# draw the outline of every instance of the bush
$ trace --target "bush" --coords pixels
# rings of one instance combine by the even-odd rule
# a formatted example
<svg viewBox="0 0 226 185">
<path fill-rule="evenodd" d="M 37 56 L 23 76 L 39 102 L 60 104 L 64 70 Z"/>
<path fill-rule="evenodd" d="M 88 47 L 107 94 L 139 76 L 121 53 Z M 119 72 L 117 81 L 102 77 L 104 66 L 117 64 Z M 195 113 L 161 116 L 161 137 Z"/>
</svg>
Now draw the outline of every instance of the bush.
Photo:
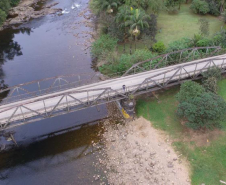
<svg viewBox="0 0 226 185">
<path fill-rule="evenodd" d="M 119 73 L 117 74 L 122 74 L 131 67 L 132 67 L 132 65 L 141 61 L 143 61 L 154 57 L 153 53 L 148 50 L 136 50 L 132 55 L 128 54 L 122 54 L 118 59 L 113 61 L 110 58 L 110 61 L 108 61 L 108 64 L 103 65 L 98 69 L 104 74 L 110 76 L 113 74 Z"/>
<path fill-rule="evenodd" d="M 192 47 L 194 46 L 191 46 L 191 40 L 187 38 L 182 38 L 182 39 L 175 41 L 171 42 L 168 47 L 167 52 L 167 53 L 180 50 Z"/>
<path fill-rule="evenodd" d="M 5 12 L 0 9 L 0 27 L 2 25 L 5 20 L 7 16 Z"/>
<path fill-rule="evenodd" d="M 220 6 L 216 1 L 212 0 L 205 0 L 208 2 L 210 11 L 208 12 L 211 14 L 215 16 L 219 16 L 220 14 L 220 10 L 219 12 Z"/>
<path fill-rule="evenodd" d="M 93 42 L 91 48 L 91 52 L 94 57 L 100 57 L 107 52 L 112 52 L 114 51 L 117 44 L 117 42 L 118 40 L 114 38 L 109 35 L 101 35 L 97 40 Z"/>
<path fill-rule="evenodd" d="M 202 74 L 203 76 L 203 81 L 202 79 L 203 87 L 207 90 L 205 91 L 209 91 L 213 93 L 217 94 L 218 87 L 217 83 L 221 78 L 221 69 L 215 67 L 213 68 L 212 68 Z"/>
<path fill-rule="evenodd" d="M 175 15 L 179 13 L 178 8 L 174 6 L 171 6 L 167 8 L 167 12 L 171 15 Z"/>
<path fill-rule="evenodd" d="M 226 11 L 224 11 L 223 16 L 225 24 L 226 22 Z"/>
<path fill-rule="evenodd" d="M 205 1 L 199 0 L 193 0 L 192 3 L 191 7 L 190 5 L 191 10 L 195 13 L 204 15 L 210 12 L 209 4 Z"/>
<path fill-rule="evenodd" d="M 205 92 L 205 90 L 202 86 L 195 82 L 191 81 L 188 81 L 186 82 L 181 85 L 179 93 L 176 95 L 176 99 L 181 103 L 181 102 L 190 101 L 190 99 L 194 99 L 195 97 L 199 96 Z"/>
<path fill-rule="evenodd" d="M 163 53 L 166 49 L 166 48 L 163 42 L 160 41 L 156 43 L 152 46 L 152 50 L 155 52 L 159 53 Z"/>
<path fill-rule="evenodd" d="M 196 45 L 198 47 L 207 47 L 212 45 L 212 41 L 209 39 L 206 38 L 199 40 Z"/>
<path fill-rule="evenodd" d="M 181 87 L 181 89 L 177 97 L 179 101 L 179 104 L 177 112 L 179 116 L 185 118 L 187 126 L 194 129 L 211 128 L 214 126 L 219 126 L 221 121 L 225 118 L 226 108 L 226 104 L 224 100 L 219 96 L 213 93 L 209 92 L 205 92 L 203 91 L 203 87 L 195 82 L 185 82 Z M 185 97 L 181 97 L 184 93 Z"/>
<path fill-rule="evenodd" d="M 151 14 L 150 17 L 152 18 L 147 20 L 147 21 L 149 25 L 152 25 L 150 26 L 145 28 L 143 32 L 147 35 L 150 36 L 153 41 L 155 41 L 155 37 L 157 33 L 157 16 L 155 14 Z"/>
</svg>

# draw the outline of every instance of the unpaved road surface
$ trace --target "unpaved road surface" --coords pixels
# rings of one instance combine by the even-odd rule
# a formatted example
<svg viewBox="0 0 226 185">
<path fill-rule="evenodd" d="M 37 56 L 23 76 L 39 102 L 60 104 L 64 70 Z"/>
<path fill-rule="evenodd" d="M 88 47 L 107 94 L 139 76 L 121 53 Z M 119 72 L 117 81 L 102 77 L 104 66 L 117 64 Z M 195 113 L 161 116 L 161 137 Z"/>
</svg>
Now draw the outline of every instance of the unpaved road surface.
<svg viewBox="0 0 226 185">
<path fill-rule="evenodd" d="M 122 125 L 112 125 L 108 120 L 105 124 L 105 132 L 103 135 L 104 151 L 102 154 L 105 160 L 101 160 L 101 165 L 105 166 L 108 183 L 116 185 L 122 184 L 129 185 L 175 185 L 188 185 L 190 184 L 188 164 L 180 159 L 180 155 L 176 154 L 165 135 L 161 132 L 151 127 L 151 123 L 142 117 L 136 120 Z"/>
</svg>

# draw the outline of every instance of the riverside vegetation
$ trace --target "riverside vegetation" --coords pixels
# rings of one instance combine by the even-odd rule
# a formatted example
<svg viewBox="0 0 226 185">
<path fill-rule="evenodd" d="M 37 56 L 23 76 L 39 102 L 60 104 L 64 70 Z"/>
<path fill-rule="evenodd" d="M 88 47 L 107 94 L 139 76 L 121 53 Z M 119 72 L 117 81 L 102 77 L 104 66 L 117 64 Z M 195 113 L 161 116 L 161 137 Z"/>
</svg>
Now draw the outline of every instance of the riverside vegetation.
<svg viewBox="0 0 226 185">
<path fill-rule="evenodd" d="M 97 59 L 100 72 L 108 76 L 120 76 L 135 63 L 149 59 L 161 54 L 188 48 L 197 47 L 218 46 L 222 46 L 222 52 L 225 53 L 226 43 L 226 33 L 225 24 L 226 20 L 225 5 L 225 1 L 215 0 L 196 0 L 190 1 L 176 0 L 156 1 L 148 0 L 144 1 L 116 0 L 91 0 L 90 7 L 97 16 L 97 29 L 98 37 L 92 46 L 91 50 L 93 57 Z M 152 99 L 143 97 L 137 101 L 136 110 L 138 116 L 142 116 L 151 121 L 153 126 L 164 131 L 168 134 L 173 141 L 173 145 L 177 151 L 181 152 L 190 163 L 191 171 L 191 183 L 195 184 L 216 185 L 226 181 L 225 141 L 226 137 L 226 124 L 225 120 L 226 110 L 226 79 L 221 80 L 220 70 L 213 68 L 203 74 L 203 80 L 196 82 L 187 82 L 178 87 L 173 88 L 157 95 L 159 100 Z"/>
<path fill-rule="evenodd" d="M 195 0 L 190 4 L 183 4 L 183 1 L 169 0 L 163 1 L 159 0 L 155 1 L 151 0 L 142 1 L 116 0 L 92 0 L 90 3 L 90 7 L 97 17 L 97 29 L 98 37 L 91 47 L 92 56 L 98 60 L 98 68 L 102 74 L 111 76 L 114 74 L 120 75 L 134 64 L 161 54 L 182 49 L 194 47 L 217 46 L 221 45 L 224 49 L 226 45 L 226 32 L 224 28 L 225 22 L 218 17 L 222 11 L 222 4 L 217 1 L 212 1 L 208 4 L 208 8 L 210 8 L 213 2 L 219 13 L 214 13 L 212 9 L 207 12 L 205 16 L 198 11 L 195 11 L 193 7 L 197 7 Z"/>
</svg>

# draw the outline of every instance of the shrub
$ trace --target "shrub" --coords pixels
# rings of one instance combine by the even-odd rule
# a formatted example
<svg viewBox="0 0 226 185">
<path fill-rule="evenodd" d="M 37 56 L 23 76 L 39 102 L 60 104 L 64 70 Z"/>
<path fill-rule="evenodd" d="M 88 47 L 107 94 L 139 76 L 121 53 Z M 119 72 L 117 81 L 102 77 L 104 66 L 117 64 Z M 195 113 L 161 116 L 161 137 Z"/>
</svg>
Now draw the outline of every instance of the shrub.
<svg viewBox="0 0 226 185">
<path fill-rule="evenodd" d="M 199 18 L 200 29 L 199 27 L 201 35 L 208 36 L 209 34 L 209 21 L 207 19 L 201 18 L 200 20 Z"/>
<path fill-rule="evenodd" d="M 218 80 L 222 79 L 221 78 L 221 69 L 216 67 L 213 67 L 207 70 L 207 71 L 202 74 L 203 75 L 203 79 L 205 80 L 212 77 L 216 78 Z"/>
<path fill-rule="evenodd" d="M 160 41 L 156 43 L 152 46 L 152 50 L 155 52 L 159 53 L 163 53 L 166 49 L 166 48 L 163 42 Z"/>
<path fill-rule="evenodd" d="M 190 7 L 194 13 L 201 14 L 205 15 L 205 14 L 209 13 L 210 9 L 208 3 L 206 1 L 198 0 L 193 0 L 192 3 L 192 5 Z"/>
<path fill-rule="evenodd" d="M 167 12 L 171 15 L 175 15 L 179 13 L 178 8 L 174 6 L 171 6 L 167 8 Z"/>
<path fill-rule="evenodd" d="M 0 9 L 0 25 L 1 27 L 1 23 L 2 25 L 5 20 L 7 16 L 5 12 Z"/>
<path fill-rule="evenodd" d="M 117 42 L 118 40 L 114 38 L 109 35 L 101 35 L 97 40 L 93 42 L 91 48 L 91 52 L 94 57 L 102 57 L 100 56 L 107 52 L 112 52 L 114 51 L 117 44 Z"/>
<path fill-rule="evenodd" d="M 155 37 L 157 33 L 157 16 L 155 14 L 151 14 L 150 17 L 152 18 L 147 20 L 147 21 L 149 25 L 152 25 L 150 26 L 145 28 L 143 32 L 147 35 L 150 36 L 153 41 L 155 41 Z"/>
<path fill-rule="evenodd" d="M 134 64 L 154 57 L 153 53 L 148 50 L 136 50 L 132 55 L 128 54 L 123 54 L 117 59 L 119 60 L 112 61 L 111 58 L 109 62 L 108 60 L 108 64 L 103 65 L 98 69 L 104 74 L 110 76 L 113 74 L 119 73 L 117 74 L 122 74 L 127 70 Z"/>
<path fill-rule="evenodd" d="M 220 46 L 224 48 L 226 48 L 226 30 L 224 29 L 220 29 L 222 30 L 218 32 L 214 35 L 213 40 L 214 44 Z"/>
<path fill-rule="evenodd" d="M 179 116 L 185 118 L 187 126 L 194 129 L 208 128 L 212 128 L 214 126 L 219 126 L 221 120 L 223 120 L 226 112 L 226 104 L 224 100 L 219 96 L 213 93 L 209 92 L 205 92 L 204 88 L 202 86 L 195 82 L 189 81 L 191 82 L 186 82 L 181 86 L 180 91 L 177 95 L 177 98 L 179 102 L 179 104 L 177 112 Z"/>
<path fill-rule="evenodd" d="M 178 108 L 177 112 L 179 116 L 186 118 L 186 125 L 191 128 L 194 129 L 211 128 L 215 126 L 220 126 L 220 121 L 221 121 L 225 118 L 226 108 L 226 104 L 224 100 L 219 96 L 213 93 L 209 92 L 204 92 L 206 93 L 203 93 L 199 96 L 197 96 L 189 101 L 180 103 L 178 107 Z"/>
<path fill-rule="evenodd" d="M 217 79 L 215 77 L 211 77 L 205 80 L 203 80 L 203 86 L 206 90 L 208 92 L 209 91 L 213 93 L 217 94 L 218 87 L 217 84 Z"/>
<path fill-rule="evenodd" d="M 212 41 L 209 39 L 205 38 L 200 40 L 199 40 L 196 45 L 198 47 L 204 47 L 211 46 L 212 45 Z"/>
<path fill-rule="evenodd" d="M 226 22 L 226 11 L 224 11 L 223 16 L 225 24 Z"/>
<path fill-rule="evenodd" d="M 171 42 L 168 46 L 167 53 L 180 50 L 192 47 L 194 46 L 191 46 L 191 40 L 187 38 L 182 38 L 182 39 L 175 41 Z"/>
<path fill-rule="evenodd" d="M 190 99 L 194 99 L 195 97 L 199 96 L 205 92 L 205 90 L 202 86 L 195 82 L 191 81 L 188 81 L 186 82 L 181 85 L 179 93 L 176 95 L 176 99 L 181 103 L 181 102 L 190 101 Z"/>
<path fill-rule="evenodd" d="M 210 11 L 208 12 L 211 14 L 215 16 L 219 16 L 220 14 L 220 10 L 219 12 L 220 6 L 216 1 L 212 0 L 205 0 L 208 2 Z"/>
<path fill-rule="evenodd" d="M 217 82 L 217 81 L 221 79 L 221 69 L 215 67 L 213 68 L 212 68 L 202 74 L 203 76 L 203 81 L 202 79 L 203 87 L 207 90 L 205 91 L 209 91 L 213 93 L 217 94 L 218 87 Z"/>
</svg>

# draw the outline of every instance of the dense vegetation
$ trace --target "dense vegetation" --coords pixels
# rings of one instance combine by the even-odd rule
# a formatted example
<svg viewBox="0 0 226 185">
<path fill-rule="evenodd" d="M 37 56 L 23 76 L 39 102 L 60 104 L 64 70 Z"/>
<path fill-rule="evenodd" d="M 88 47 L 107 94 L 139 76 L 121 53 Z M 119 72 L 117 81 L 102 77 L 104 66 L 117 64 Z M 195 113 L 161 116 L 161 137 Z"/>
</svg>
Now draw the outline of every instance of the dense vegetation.
<svg viewBox="0 0 226 185">
<path fill-rule="evenodd" d="M 199 17 L 200 11 L 206 11 L 205 14 L 208 13 L 217 16 L 224 11 L 224 1 L 212 0 L 195 0 L 191 1 L 175 0 L 147 0 L 143 1 L 139 0 L 134 1 L 128 0 L 92 0 L 90 5 L 92 9 L 96 14 L 98 18 L 98 34 L 101 36 L 93 43 L 92 50 L 93 57 L 96 57 L 100 62 L 99 70 L 103 73 L 110 76 L 114 74 L 121 74 L 139 60 L 130 60 L 130 58 L 139 58 L 142 60 L 147 59 L 144 57 L 134 56 L 142 52 L 147 56 L 153 56 L 177 50 L 194 47 L 219 46 L 226 47 L 226 33 L 225 29 L 213 25 L 212 18 L 200 17 L 193 21 L 197 23 L 198 31 L 196 28 L 190 32 L 185 29 L 180 30 L 179 34 L 182 34 L 186 37 L 178 38 L 177 34 L 175 36 L 178 40 L 172 40 L 167 43 L 163 41 L 171 37 L 172 34 L 165 32 L 168 28 L 164 25 L 161 24 L 164 28 L 164 34 L 162 34 L 162 28 L 158 24 L 159 16 L 164 14 L 164 12 L 168 12 L 168 14 L 176 14 L 180 11 L 184 11 L 184 7 L 183 3 L 190 3 L 190 9 L 194 11 Z M 104 47 L 110 44 L 111 40 L 103 40 L 101 35 L 109 35 L 110 38 L 117 41 L 117 45 L 106 51 Z M 183 19 L 180 23 L 178 29 L 184 28 L 181 26 L 187 23 L 191 27 L 190 22 Z M 172 24 L 175 24 L 176 18 L 168 15 L 165 19 L 171 18 Z M 172 26 L 173 32 L 177 33 L 177 29 L 176 25 L 169 25 L 168 27 Z M 190 36 L 192 32 L 194 37 L 187 37 L 186 32 Z M 95 54 L 96 50 L 100 51 L 98 56 Z M 214 6 L 218 13 L 213 13 Z M 106 44 L 101 45 L 96 43 L 104 42 Z M 166 20 L 164 24 L 168 24 L 169 20 Z M 217 22 L 221 22 L 218 19 L 213 19 Z M 194 16 L 191 14 L 187 16 Z M 140 50 L 137 53 L 136 50 Z M 207 11 L 202 9 L 207 9 Z M 214 33 L 212 30 L 214 28 Z"/>
<path fill-rule="evenodd" d="M 4 22 L 7 16 L 8 12 L 11 7 L 16 6 L 19 2 L 21 0 L 1 0 L 0 3 L 0 25 Z"/>
</svg>

